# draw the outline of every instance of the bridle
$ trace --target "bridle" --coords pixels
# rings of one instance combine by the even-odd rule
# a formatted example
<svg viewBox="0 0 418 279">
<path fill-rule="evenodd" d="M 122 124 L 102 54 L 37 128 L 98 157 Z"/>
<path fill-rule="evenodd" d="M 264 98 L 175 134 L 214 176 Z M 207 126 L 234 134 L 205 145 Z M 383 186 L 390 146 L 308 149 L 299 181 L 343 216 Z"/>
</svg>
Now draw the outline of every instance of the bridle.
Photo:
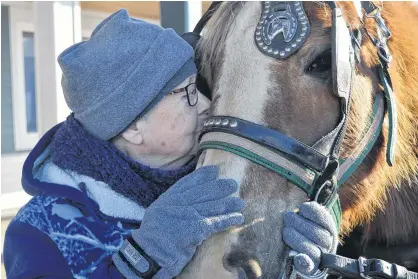
<svg viewBox="0 0 418 279">
<path fill-rule="evenodd" d="M 340 119 L 336 128 L 311 147 L 280 132 L 261 125 L 231 116 L 212 116 L 205 121 L 199 148 L 200 152 L 209 149 L 216 149 L 230 152 L 271 170 L 284 177 L 306 192 L 309 198 L 322 204 L 328 208 L 333 216 L 339 230 L 341 219 L 341 208 L 338 193 L 339 188 L 359 166 L 375 144 L 380 134 L 386 112 L 388 113 L 389 137 L 386 154 L 387 163 L 392 166 L 394 161 L 397 121 L 393 89 L 388 70 L 391 57 L 387 42 L 391 35 L 380 13 L 381 9 L 370 2 L 361 2 L 361 7 L 365 13 L 358 9 L 360 19 L 370 17 L 376 19 L 378 38 L 372 37 L 366 29 L 364 23 L 358 32 L 349 29 L 343 17 L 342 10 L 336 2 L 326 2 L 332 11 L 332 70 L 333 92 L 340 100 Z M 376 47 L 380 62 L 377 71 L 380 82 L 384 89 L 383 94 L 378 92 L 375 96 L 369 123 L 357 147 L 348 158 L 343 159 L 339 158 L 339 151 L 346 129 L 355 65 L 360 62 L 361 34 L 366 34 Z M 254 43 L 263 54 L 278 59 L 286 59 L 294 53 L 302 46 L 309 34 L 309 22 L 301 2 L 267 2 L 261 2 L 262 13 L 254 34 Z M 193 32 L 186 33 L 182 36 L 194 49 L 200 38 L 200 34 L 204 26 L 222 2 L 213 2 L 196 26 Z M 200 91 L 209 97 L 210 91 L 203 77 L 199 75 L 197 82 Z M 337 264 L 328 258 L 323 268 L 338 269 Z M 351 272 L 345 271 L 345 275 L 356 273 L 365 275 L 361 268 Z M 286 20 L 290 23 L 278 29 L 281 20 Z M 283 33 L 283 37 L 272 34 L 272 30 Z M 325 254 L 334 259 L 340 256 Z M 387 264 L 393 266 L 381 260 L 376 260 Z"/>
<path fill-rule="evenodd" d="M 396 138 L 396 111 L 392 87 L 387 69 L 391 59 L 386 42 L 391 35 L 380 15 L 380 9 L 370 2 L 362 2 L 362 6 L 368 17 L 373 16 L 378 23 L 378 40 L 370 37 L 377 48 L 381 61 L 380 80 L 385 89 L 384 97 L 380 94 L 376 94 L 370 120 L 371 126 L 364 132 L 364 136 L 359 145 L 361 149 L 356 149 L 350 157 L 343 161 L 339 157 L 339 150 L 346 127 L 351 93 L 352 79 L 356 61 L 359 62 L 359 51 L 361 38 L 349 29 L 343 17 L 341 8 L 334 2 L 326 2 L 332 10 L 332 69 L 333 91 L 336 96 L 340 98 L 340 104 L 341 110 L 339 123 L 334 130 L 312 146 L 307 145 L 280 132 L 261 125 L 230 116 L 213 116 L 208 118 L 204 125 L 199 150 L 212 149 L 218 149 L 230 152 L 263 166 L 283 176 L 307 193 L 309 198 L 327 206 L 331 211 L 339 228 L 341 217 L 341 210 L 338 195 L 338 189 L 356 169 L 376 142 L 380 134 L 385 113 L 385 102 L 389 113 L 390 141 L 387 150 L 387 158 L 388 164 L 392 165 Z M 262 2 L 262 13 L 255 32 L 254 42 L 262 53 L 276 59 L 286 59 L 298 50 L 302 46 L 309 34 L 309 21 L 305 13 L 301 2 L 267 2 Z M 286 10 L 289 15 L 293 11 L 299 26 L 294 27 L 293 36 L 296 40 L 286 43 L 279 39 L 270 41 L 267 46 L 265 29 L 269 19 L 275 20 L 274 10 Z M 184 34 L 183 38 L 195 47 L 200 37 L 200 33 L 205 25 L 221 2 L 213 2 L 198 24 L 193 32 Z M 208 93 L 207 85 L 200 83 L 199 89 Z M 204 78 L 200 77 L 201 83 Z"/>
</svg>

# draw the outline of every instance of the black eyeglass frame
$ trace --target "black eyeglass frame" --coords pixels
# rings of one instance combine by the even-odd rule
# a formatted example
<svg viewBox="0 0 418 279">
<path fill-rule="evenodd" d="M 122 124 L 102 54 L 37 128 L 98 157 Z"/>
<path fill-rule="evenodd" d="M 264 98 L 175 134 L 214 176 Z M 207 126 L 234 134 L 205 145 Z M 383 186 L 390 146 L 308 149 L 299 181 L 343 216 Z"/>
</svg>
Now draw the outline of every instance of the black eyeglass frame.
<svg viewBox="0 0 418 279">
<path fill-rule="evenodd" d="M 171 95 L 179 93 L 186 92 L 187 97 L 189 105 L 191 106 L 195 106 L 198 102 L 198 96 L 196 83 L 193 82 L 182 88 L 177 89 L 170 92 L 169 91 L 169 95 Z M 194 95 L 196 96 L 195 99 L 196 99 L 194 103 L 192 103 L 190 96 L 190 95 Z M 193 92 L 189 92 L 192 85 L 194 89 Z"/>
</svg>

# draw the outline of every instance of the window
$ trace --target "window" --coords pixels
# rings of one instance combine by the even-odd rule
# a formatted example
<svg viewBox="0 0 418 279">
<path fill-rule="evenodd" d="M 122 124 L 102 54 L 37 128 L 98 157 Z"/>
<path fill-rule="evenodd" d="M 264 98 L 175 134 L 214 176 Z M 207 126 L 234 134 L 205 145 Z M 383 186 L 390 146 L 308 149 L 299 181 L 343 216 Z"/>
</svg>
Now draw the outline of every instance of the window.
<svg viewBox="0 0 418 279">
<path fill-rule="evenodd" d="M 28 133 L 37 132 L 36 109 L 36 98 L 35 75 L 35 66 L 34 43 L 34 34 L 30 32 L 22 32 L 23 39 L 24 59 L 25 86 L 26 108 L 26 130 Z"/>
<path fill-rule="evenodd" d="M 10 39 L 11 59 L 12 81 L 13 117 L 15 150 L 20 151 L 32 149 L 39 138 L 37 122 L 36 85 L 35 72 L 35 59 L 34 40 L 35 36 L 33 24 L 24 20 L 23 14 L 11 6 L 10 11 Z"/>
</svg>

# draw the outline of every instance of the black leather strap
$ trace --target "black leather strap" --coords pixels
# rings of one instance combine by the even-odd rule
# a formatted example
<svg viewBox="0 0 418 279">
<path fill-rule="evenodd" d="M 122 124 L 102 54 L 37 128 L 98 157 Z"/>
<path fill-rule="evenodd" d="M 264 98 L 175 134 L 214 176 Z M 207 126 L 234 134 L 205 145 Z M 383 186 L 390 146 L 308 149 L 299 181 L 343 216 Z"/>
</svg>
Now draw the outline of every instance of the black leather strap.
<svg viewBox="0 0 418 279">
<path fill-rule="evenodd" d="M 323 253 L 321 259 L 321 268 L 327 268 L 329 274 L 351 278 L 364 279 L 372 278 L 387 279 L 418 279 L 418 273 L 409 271 L 404 267 L 378 259 L 366 259 L 361 257 L 358 259 L 352 259 L 333 254 Z"/>
<path fill-rule="evenodd" d="M 185 40 L 195 49 L 196 45 L 200 38 L 200 34 L 207 22 L 211 17 L 214 12 L 215 12 L 217 8 L 222 2 L 220 1 L 214 1 L 210 6 L 206 12 L 201 18 L 196 25 L 193 31 L 184 33 L 181 37 Z"/>
<path fill-rule="evenodd" d="M 313 148 L 270 128 L 241 119 L 228 116 L 216 116 L 212 117 L 209 117 L 205 122 L 201 136 L 209 132 L 223 132 L 233 134 L 245 138 L 261 145 L 269 147 L 274 151 L 279 151 L 285 154 L 292 159 L 307 166 L 312 168 L 317 171 L 322 172 L 326 169 L 329 161 L 328 157 L 321 154 Z"/>
<path fill-rule="evenodd" d="M 200 34 L 207 22 L 211 17 L 213 13 L 217 10 L 218 6 L 223 2 L 221 1 L 213 1 L 206 12 L 205 13 L 196 25 L 193 31 L 193 33 L 195 33 Z"/>
<path fill-rule="evenodd" d="M 335 4 L 335 2 L 327 2 L 330 6 L 332 10 L 332 77 L 334 94 L 340 98 L 340 107 L 341 111 L 340 116 L 340 122 L 342 125 L 335 139 L 331 149 L 331 155 L 337 159 L 339 155 L 339 150 L 346 130 L 347 122 L 347 117 L 349 109 L 355 65 L 353 41 L 351 36 L 352 34 L 347 26 L 343 16 L 342 9 Z"/>
<path fill-rule="evenodd" d="M 201 37 L 200 34 L 207 22 L 212 16 L 222 2 L 223 1 L 213 1 L 208 9 L 196 25 L 193 32 L 188 32 L 184 33 L 181 37 L 188 43 L 192 46 L 194 50 L 196 50 L 196 46 Z M 198 72 L 196 79 L 196 84 L 200 92 L 204 95 L 210 100 L 212 99 L 211 92 L 207 83 L 204 77 Z M 200 69 L 200 61 L 197 55 L 195 62 L 198 69 Z"/>
<path fill-rule="evenodd" d="M 366 11 L 366 15 L 368 16 L 372 16 L 376 11 L 377 13 L 378 8 L 373 2 L 369 1 L 361 1 L 361 4 L 362 8 Z"/>
</svg>

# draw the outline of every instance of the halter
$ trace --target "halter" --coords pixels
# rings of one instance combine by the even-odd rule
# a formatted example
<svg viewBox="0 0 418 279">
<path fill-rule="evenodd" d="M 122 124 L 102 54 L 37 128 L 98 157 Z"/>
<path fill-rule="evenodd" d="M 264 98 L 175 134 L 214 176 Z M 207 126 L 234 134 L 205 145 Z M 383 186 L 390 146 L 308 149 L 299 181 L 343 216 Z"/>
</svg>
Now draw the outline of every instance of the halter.
<svg viewBox="0 0 418 279">
<path fill-rule="evenodd" d="M 332 11 L 332 70 L 333 92 L 340 100 L 340 120 L 336 128 L 311 147 L 280 132 L 261 125 L 231 116 L 211 116 L 205 122 L 198 151 L 216 149 L 232 153 L 275 172 L 295 184 L 307 194 L 309 198 L 322 204 L 329 209 L 339 229 L 341 221 L 341 209 L 338 191 L 343 184 L 359 166 L 375 144 L 381 132 L 385 114 L 388 113 L 389 127 L 389 138 L 386 153 L 387 164 L 393 166 L 396 141 L 397 120 L 393 89 L 388 69 L 391 57 L 387 42 L 391 35 L 381 14 L 381 10 L 371 2 L 362 1 L 361 6 L 356 2 L 360 19 L 363 20 L 362 7 L 365 11 L 365 16 L 376 20 L 378 38 L 373 38 L 362 24 L 361 30 L 349 30 L 337 2 L 327 2 Z M 266 1 L 261 3 L 262 12 L 254 34 L 254 43 L 263 54 L 281 60 L 286 59 L 297 51 L 304 43 L 309 35 L 310 27 L 302 2 L 272 2 Z M 360 62 L 361 33 L 367 35 L 376 47 L 380 62 L 377 71 L 384 93 L 376 93 L 368 124 L 358 145 L 348 158 L 339 158 L 339 149 L 346 130 L 352 85 L 352 80 L 356 62 Z M 183 38 L 195 47 L 205 24 L 216 10 L 221 2 L 213 2 L 192 32 L 184 34 Z M 208 96 L 210 91 L 203 77 L 198 74 L 198 85 L 201 92 Z M 336 263 L 323 266 L 327 268 L 340 268 Z M 337 255 L 325 254 L 330 257 Z M 327 263 L 333 262 L 328 259 Z"/>
<path fill-rule="evenodd" d="M 333 92 L 340 100 L 340 122 L 334 129 L 311 147 L 280 132 L 258 124 L 230 116 L 213 116 L 208 118 L 204 124 L 199 150 L 216 149 L 233 153 L 271 170 L 286 178 L 307 193 L 308 197 L 328 207 L 338 227 L 341 222 L 341 209 L 338 194 L 338 190 L 362 162 L 374 145 L 381 131 L 387 105 L 389 120 L 389 142 L 387 150 L 387 162 L 392 166 L 396 139 L 396 110 L 388 68 L 391 58 L 386 42 L 390 34 L 380 13 L 380 9 L 370 2 L 362 2 L 362 7 L 366 12 L 366 16 L 375 18 L 378 23 L 377 27 L 379 38 L 375 39 L 368 35 L 367 29 L 362 28 L 376 46 L 381 62 L 378 73 L 384 89 L 384 94 L 376 94 L 370 118 L 370 124 L 364 132 L 358 148 L 345 160 L 339 159 L 339 150 L 346 128 L 351 92 L 352 80 L 356 60 L 360 61 L 359 56 L 360 40 L 348 27 L 343 17 L 341 8 L 333 2 L 326 2 L 332 10 L 332 70 Z M 254 41 L 259 50 L 265 55 L 281 60 L 286 59 L 297 51 L 304 43 L 309 35 L 310 27 L 302 2 L 272 2 L 266 1 L 261 3 L 262 12 L 254 34 Z M 200 33 L 204 26 L 221 2 L 213 2 L 193 32 L 182 35 L 194 48 L 200 38 Z M 201 77 L 198 77 L 201 91 L 207 92 L 208 88 Z"/>
</svg>

